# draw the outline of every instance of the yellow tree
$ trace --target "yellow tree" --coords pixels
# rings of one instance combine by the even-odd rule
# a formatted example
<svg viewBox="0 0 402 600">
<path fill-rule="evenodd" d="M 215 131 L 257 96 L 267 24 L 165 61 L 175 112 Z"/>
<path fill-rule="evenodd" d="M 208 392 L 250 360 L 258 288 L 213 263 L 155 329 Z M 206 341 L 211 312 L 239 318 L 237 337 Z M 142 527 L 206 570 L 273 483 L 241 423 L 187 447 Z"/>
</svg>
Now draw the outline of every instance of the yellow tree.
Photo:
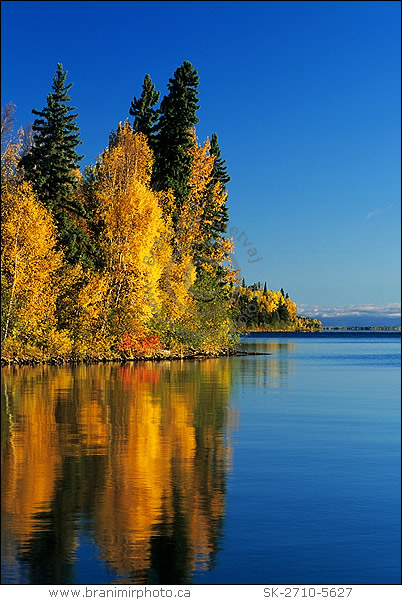
<svg viewBox="0 0 402 600">
<path fill-rule="evenodd" d="M 268 290 L 267 296 L 261 296 L 260 302 L 263 307 L 268 313 L 272 313 L 278 310 L 279 306 L 283 302 L 283 297 L 280 291 L 274 291 Z"/>
<path fill-rule="evenodd" d="M 163 212 L 158 200 L 158 196 L 150 189 L 150 179 L 152 170 L 153 156 L 144 134 L 134 132 L 127 122 L 123 127 L 119 127 L 115 142 L 111 147 L 104 152 L 99 169 L 99 180 L 96 193 L 99 215 L 104 225 L 104 252 L 106 257 L 107 289 L 105 300 L 108 308 L 108 317 L 109 331 L 119 339 L 124 331 L 138 332 L 144 329 L 152 315 L 152 311 L 161 304 L 159 281 L 170 256 L 170 245 L 160 240 L 169 238 L 169 227 L 163 218 Z M 154 306 L 153 310 L 148 302 L 147 290 L 151 289 Z M 103 328 L 107 325 L 104 319 Z"/>
<path fill-rule="evenodd" d="M 178 218 L 175 224 L 175 234 L 173 242 L 174 253 L 165 278 L 167 297 L 170 313 L 191 331 L 198 330 L 202 338 L 209 331 L 215 335 L 217 331 L 228 330 L 229 326 L 227 306 L 227 291 L 222 286 L 233 279 L 234 273 L 230 261 L 230 255 L 233 251 L 233 241 L 214 235 L 213 231 L 226 200 L 227 194 L 220 182 L 213 183 L 214 156 L 210 152 L 210 143 L 208 139 L 202 146 L 198 143 L 195 130 L 191 130 L 192 144 L 188 151 L 191 161 L 191 172 L 188 183 L 189 193 L 182 201 Z"/>
<path fill-rule="evenodd" d="M 289 297 L 288 297 L 284 299 L 284 302 L 288 311 L 289 317 L 291 321 L 295 321 L 295 319 L 297 315 L 297 308 L 296 303 L 292 301 Z"/>
<path fill-rule="evenodd" d="M 50 214 L 37 199 L 30 184 L 25 181 L 20 181 L 4 192 L 2 206 L 2 243 L 1 264 L 2 272 L 8 292 L 7 302 L 4 307 L 3 332 L 3 342 L 10 337 L 15 338 L 26 344 L 46 344 L 46 339 L 53 328 L 52 339 L 57 338 L 55 331 L 55 317 L 57 273 L 62 263 L 62 255 L 55 250 L 55 228 Z M 63 343 L 69 345 L 66 337 Z"/>
<path fill-rule="evenodd" d="M 18 167 L 24 144 L 24 132 L 21 128 L 14 138 L 12 134 L 13 106 L 2 110 L 2 156 L 1 164 L 2 186 L 2 207 L 1 211 L 2 233 L 1 268 L 2 282 L 2 336 L 6 350 L 12 340 L 24 350 L 30 345 L 53 351 L 69 351 L 69 340 L 64 332 L 57 332 L 55 328 L 55 309 L 57 290 L 58 270 L 61 265 L 61 254 L 55 251 L 55 230 L 51 216 L 38 200 L 29 183 L 23 180 L 23 174 Z"/>
</svg>

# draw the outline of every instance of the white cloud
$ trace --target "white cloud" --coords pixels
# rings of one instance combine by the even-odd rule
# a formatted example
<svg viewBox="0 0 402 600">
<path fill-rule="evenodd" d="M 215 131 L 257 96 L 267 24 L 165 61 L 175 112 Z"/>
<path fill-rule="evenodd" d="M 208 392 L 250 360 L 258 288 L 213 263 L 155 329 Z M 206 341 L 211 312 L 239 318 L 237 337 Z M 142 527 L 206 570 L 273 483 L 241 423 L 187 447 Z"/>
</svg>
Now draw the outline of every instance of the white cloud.
<svg viewBox="0 0 402 600">
<path fill-rule="evenodd" d="M 383 211 L 379 208 L 367 214 L 366 219 L 368 219 L 372 218 L 372 217 L 382 213 Z"/>
<path fill-rule="evenodd" d="M 390 209 L 394 207 L 394 205 L 393 204 L 389 204 L 388 206 L 380 208 L 378 208 L 372 211 L 367 214 L 366 219 L 369 219 L 373 217 L 388 211 Z"/>
<path fill-rule="evenodd" d="M 376 316 L 390 318 L 401 318 L 401 303 L 388 303 L 390 304 L 377 305 L 373 304 L 357 305 L 335 306 L 327 306 L 302 304 L 298 305 L 298 312 L 303 315 L 317 318 L 324 317 L 367 316 Z"/>
</svg>

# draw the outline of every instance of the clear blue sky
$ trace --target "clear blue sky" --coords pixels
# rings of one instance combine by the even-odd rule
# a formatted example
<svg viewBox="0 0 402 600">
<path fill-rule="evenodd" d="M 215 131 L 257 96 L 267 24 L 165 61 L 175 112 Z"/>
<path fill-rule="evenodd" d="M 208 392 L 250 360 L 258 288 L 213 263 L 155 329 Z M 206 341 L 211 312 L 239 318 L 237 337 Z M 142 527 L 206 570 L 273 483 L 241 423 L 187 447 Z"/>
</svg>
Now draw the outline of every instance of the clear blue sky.
<svg viewBox="0 0 402 600">
<path fill-rule="evenodd" d="M 351 305 L 370 311 L 397 312 L 400 299 L 400 3 L 395 1 L 251 2 L 129 2 L 34 2 L 4 1 L 2 5 L 2 104 L 12 100 L 16 105 L 18 122 L 24 125 L 33 120 L 32 108 L 43 109 L 58 61 L 68 70 L 72 102 L 78 109 L 84 165 L 92 162 L 107 145 L 110 131 L 127 118 L 132 97 L 140 95 L 144 74 L 149 73 L 163 97 L 169 77 L 187 59 L 198 69 L 200 109 L 197 130 L 200 142 L 216 131 L 231 179 L 229 186 L 230 227 L 246 232 L 237 244 L 235 258 L 248 283 L 266 280 L 271 290 L 283 287 L 306 313 L 317 304 L 316 313 L 347 310 Z M 251 264 L 246 250 L 255 247 L 261 260 Z M 245 237 L 253 246 L 242 247 Z"/>
</svg>

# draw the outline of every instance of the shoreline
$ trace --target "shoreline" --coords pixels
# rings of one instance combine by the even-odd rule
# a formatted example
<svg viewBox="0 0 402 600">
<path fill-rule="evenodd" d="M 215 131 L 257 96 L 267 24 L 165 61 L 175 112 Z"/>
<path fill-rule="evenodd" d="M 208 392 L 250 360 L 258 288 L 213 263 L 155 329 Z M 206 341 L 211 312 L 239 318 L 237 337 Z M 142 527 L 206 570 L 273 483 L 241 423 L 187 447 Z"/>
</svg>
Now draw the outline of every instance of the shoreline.
<svg viewBox="0 0 402 600">
<path fill-rule="evenodd" d="M 36 366 L 42 366 L 44 365 L 55 366 L 106 364 L 114 363 L 121 364 L 132 362 L 155 362 L 185 360 L 201 360 L 234 356 L 263 355 L 271 355 L 271 353 L 259 352 L 251 352 L 239 350 L 226 350 L 228 351 L 214 352 L 210 351 L 181 354 L 159 354 L 152 356 L 122 357 L 111 358 L 101 357 L 81 357 L 41 359 L 35 358 L 7 358 L 1 357 L 1 367 Z"/>
</svg>

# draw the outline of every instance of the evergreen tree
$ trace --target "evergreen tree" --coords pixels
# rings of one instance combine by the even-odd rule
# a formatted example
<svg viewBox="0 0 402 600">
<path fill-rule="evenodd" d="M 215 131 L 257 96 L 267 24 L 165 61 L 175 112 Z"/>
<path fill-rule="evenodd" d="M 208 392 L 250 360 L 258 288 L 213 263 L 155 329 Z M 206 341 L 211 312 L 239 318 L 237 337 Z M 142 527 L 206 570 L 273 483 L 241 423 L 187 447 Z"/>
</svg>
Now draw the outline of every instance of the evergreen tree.
<svg viewBox="0 0 402 600">
<path fill-rule="evenodd" d="M 189 193 L 188 183 L 191 173 L 191 158 L 187 152 L 192 144 L 191 130 L 198 121 L 196 114 L 198 107 L 198 93 L 197 89 L 199 80 L 196 70 L 190 62 L 186 61 L 174 72 L 174 77 L 169 79 L 168 87 L 169 93 L 162 100 L 160 110 L 161 114 L 158 127 L 158 132 L 155 144 L 155 161 L 152 184 L 156 190 L 166 190 L 170 188 L 174 191 L 176 206 L 172 216 L 175 223 L 177 221 L 182 203 Z"/>
<path fill-rule="evenodd" d="M 221 156 L 221 151 L 218 142 L 218 138 L 216 133 L 213 133 L 211 137 L 210 152 L 214 157 L 214 165 L 212 173 L 211 187 L 212 186 L 219 182 L 224 190 L 226 191 L 226 184 L 230 181 L 230 177 L 227 172 L 227 168 L 224 161 Z M 229 221 L 228 208 L 225 201 L 212 225 L 212 233 L 215 238 L 224 233 L 226 233 L 228 220 Z"/>
<path fill-rule="evenodd" d="M 159 109 L 154 108 L 158 103 L 160 96 L 160 92 L 155 89 L 155 86 L 152 82 L 150 75 L 147 74 L 144 79 L 142 95 L 138 99 L 134 97 L 129 110 L 129 114 L 134 117 L 133 128 L 134 132 L 143 132 L 148 138 L 148 143 L 152 148 L 154 140 L 156 125 L 158 121 L 160 113 Z"/>
<path fill-rule="evenodd" d="M 75 122 L 78 114 L 71 114 L 76 108 L 68 105 L 70 98 L 68 93 L 73 84 L 66 85 L 67 72 L 63 72 L 63 65 L 58 63 L 52 86 L 53 91 L 47 96 L 47 102 L 42 111 L 32 109 L 37 118 L 32 125 L 33 135 L 33 142 L 29 152 L 22 159 L 21 163 L 24 168 L 27 179 L 31 181 L 40 201 L 53 213 L 58 231 L 58 246 L 63 249 L 67 261 L 73 263 L 81 259 L 86 263 L 90 250 L 88 239 L 78 223 L 79 218 L 85 217 L 85 210 L 75 190 L 78 188 L 79 172 L 78 162 L 84 157 L 77 155 L 76 147 L 82 143 L 79 139 L 79 128 Z"/>
</svg>

